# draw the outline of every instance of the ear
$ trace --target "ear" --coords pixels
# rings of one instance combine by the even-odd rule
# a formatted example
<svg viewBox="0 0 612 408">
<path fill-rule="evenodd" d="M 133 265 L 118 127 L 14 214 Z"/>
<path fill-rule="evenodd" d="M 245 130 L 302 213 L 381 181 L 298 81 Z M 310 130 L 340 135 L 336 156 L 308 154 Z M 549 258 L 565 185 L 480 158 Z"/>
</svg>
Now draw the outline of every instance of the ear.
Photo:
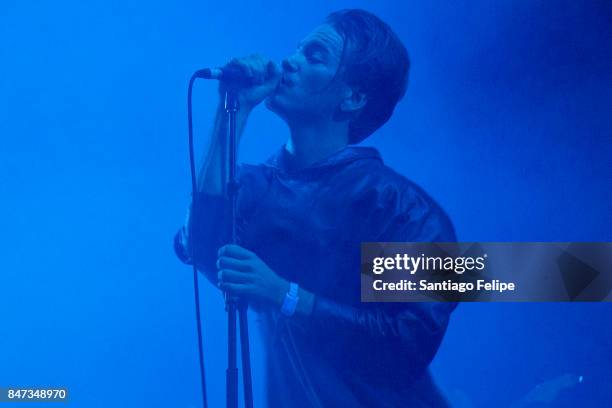
<svg viewBox="0 0 612 408">
<path fill-rule="evenodd" d="M 347 114 L 356 113 L 360 110 L 366 105 L 367 101 L 367 96 L 363 92 L 349 88 L 347 88 L 346 94 L 344 99 L 340 105 L 340 111 Z"/>
</svg>

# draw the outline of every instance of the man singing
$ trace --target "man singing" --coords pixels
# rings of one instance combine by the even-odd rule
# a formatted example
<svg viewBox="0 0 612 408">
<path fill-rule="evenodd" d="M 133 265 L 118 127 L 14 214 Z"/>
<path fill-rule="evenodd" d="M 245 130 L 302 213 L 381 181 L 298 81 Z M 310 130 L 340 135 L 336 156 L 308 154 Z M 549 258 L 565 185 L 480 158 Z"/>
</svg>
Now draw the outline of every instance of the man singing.
<svg viewBox="0 0 612 408">
<path fill-rule="evenodd" d="M 260 165 L 241 165 L 238 172 L 237 225 L 238 245 L 228 245 L 229 206 L 226 194 L 223 139 L 227 132 L 224 105 L 219 103 L 212 141 L 198 179 L 198 206 L 175 238 L 175 249 L 181 261 L 193 263 L 224 291 L 246 300 L 261 317 L 266 361 L 266 395 L 268 407 L 443 407 L 447 405 L 435 386 L 427 369 L 443 338 L 454 303 L 360 303 L 360 242 L 419 241 L 446 242 L 455 240 L 452 224 L 444 212 L 422 189 L 384 164 L 375 148 L 355 146 L 386 123 L 406 89 L 409 66 L 408 53 L 396 34 L 376 16 L 361 10 L 344 10 L 330 14 L 324 22 L 302 40 L 293 55 L 285 59 L 280 67 L 258 55 L 229 62 L 253 78 L 254 85 L 239 90 L 240 109 L 236 123 L 240 135 L 253 108 L 263 101 L 289 125 L 288 139 L 276 154 Z M 190 246 L 195 245 L 196 260 L 190 259 Z M 188 234 L 192 222 L 193 238 Z"/>
</svg>

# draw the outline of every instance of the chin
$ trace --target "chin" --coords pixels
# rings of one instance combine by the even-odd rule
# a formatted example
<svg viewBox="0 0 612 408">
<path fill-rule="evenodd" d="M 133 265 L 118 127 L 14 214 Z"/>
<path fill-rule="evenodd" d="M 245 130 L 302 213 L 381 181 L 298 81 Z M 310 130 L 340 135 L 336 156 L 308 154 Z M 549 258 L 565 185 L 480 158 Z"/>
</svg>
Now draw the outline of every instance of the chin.
<svg viewBox="0 0 612 408">
<path fill-rule="evenodd" d="M 309 110 L 295 100 L 289 98 L 283 95 L 274 94 L 265 100 L 265 104 L 268 109 L 276 114 L 287 123 L 303 123 L 308 118 L 313 117 L 314 110 Z"/>
</svg>

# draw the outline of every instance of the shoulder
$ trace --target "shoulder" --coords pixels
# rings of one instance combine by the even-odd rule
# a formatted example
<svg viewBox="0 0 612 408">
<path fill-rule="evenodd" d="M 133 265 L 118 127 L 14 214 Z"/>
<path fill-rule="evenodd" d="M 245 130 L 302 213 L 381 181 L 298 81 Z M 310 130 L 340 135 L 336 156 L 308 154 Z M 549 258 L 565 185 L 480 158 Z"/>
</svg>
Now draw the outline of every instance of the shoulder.
<svg viewBox="0 0 612 408">
<path fill-rule="evenodd" d="M 455 241 L 456 238 L 453 225 L 449 217 L 437 201 L 415 182 L 380 161 L 376 163 L 371 163 L 362 173 L 365 182 L 364 189 L 383 211 L 386 218 L 390 220 L 387 230 L 387 237 L 380 237 L 386 240 L 411 241 Z"/>
</svg>

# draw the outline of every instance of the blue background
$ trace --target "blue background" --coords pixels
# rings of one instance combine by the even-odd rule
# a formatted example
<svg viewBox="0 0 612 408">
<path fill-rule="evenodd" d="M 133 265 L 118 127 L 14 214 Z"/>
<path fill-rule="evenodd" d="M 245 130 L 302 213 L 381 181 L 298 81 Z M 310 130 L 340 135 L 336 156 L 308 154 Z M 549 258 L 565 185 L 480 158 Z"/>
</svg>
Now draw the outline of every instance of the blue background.
<svg viewBox="0 0 612 408">
<path fill-rule="evenodd" d="M 611 241 L 611 7 L 609 1 L 445 1 L 393 2 L 385 1 L 223 2 L 115 0 L 75 1 L 3 1 L 0 7 L 0 216 L 0 386 L 56 385 L 69 387 L 73 407 L 198 407 L 200 400 L 191 269 L 179 263 L 172 251 L 171 238 L 183 219 L 189 196 L 186 113 L 186 83 L 195 68 L 219 65 L 231 57 L 259 52 L 280 61 L 330 10 L 360 6 L 376 13 L 394 28 L 410 49 L 412 67 L 409 90 L 391 121 L 365 143 L 379 147 L 387 163 L 427 189 L 449 213 L 462 241 Z M 610 399 L 612 364 L 610 304 L 465 304 L 458 307 L 432 369 L 438 382 L 457 407 L 507 406 L 541 383 L 568 373 L 584 375 L 584 383 L 566 393 L 565 403 L 599 406 Z M 215 289 L 202 284 L 209 406 L 223 406 L 226 332 L 222 300 Z M 283 122 L 262 107 L 252 115 L 240 153 L 243 161 L 260 162 L 288 137 Z M 194 93 L 195 123 L 199 152 L 203 151 L 216 99 L 215 84 L 198 82 Z M 259 369 L 258 340 L 253 332 L 254 364 Z M 256 399 L 261 399 L 261 376 L 255 371 Z"/>
</svg>

